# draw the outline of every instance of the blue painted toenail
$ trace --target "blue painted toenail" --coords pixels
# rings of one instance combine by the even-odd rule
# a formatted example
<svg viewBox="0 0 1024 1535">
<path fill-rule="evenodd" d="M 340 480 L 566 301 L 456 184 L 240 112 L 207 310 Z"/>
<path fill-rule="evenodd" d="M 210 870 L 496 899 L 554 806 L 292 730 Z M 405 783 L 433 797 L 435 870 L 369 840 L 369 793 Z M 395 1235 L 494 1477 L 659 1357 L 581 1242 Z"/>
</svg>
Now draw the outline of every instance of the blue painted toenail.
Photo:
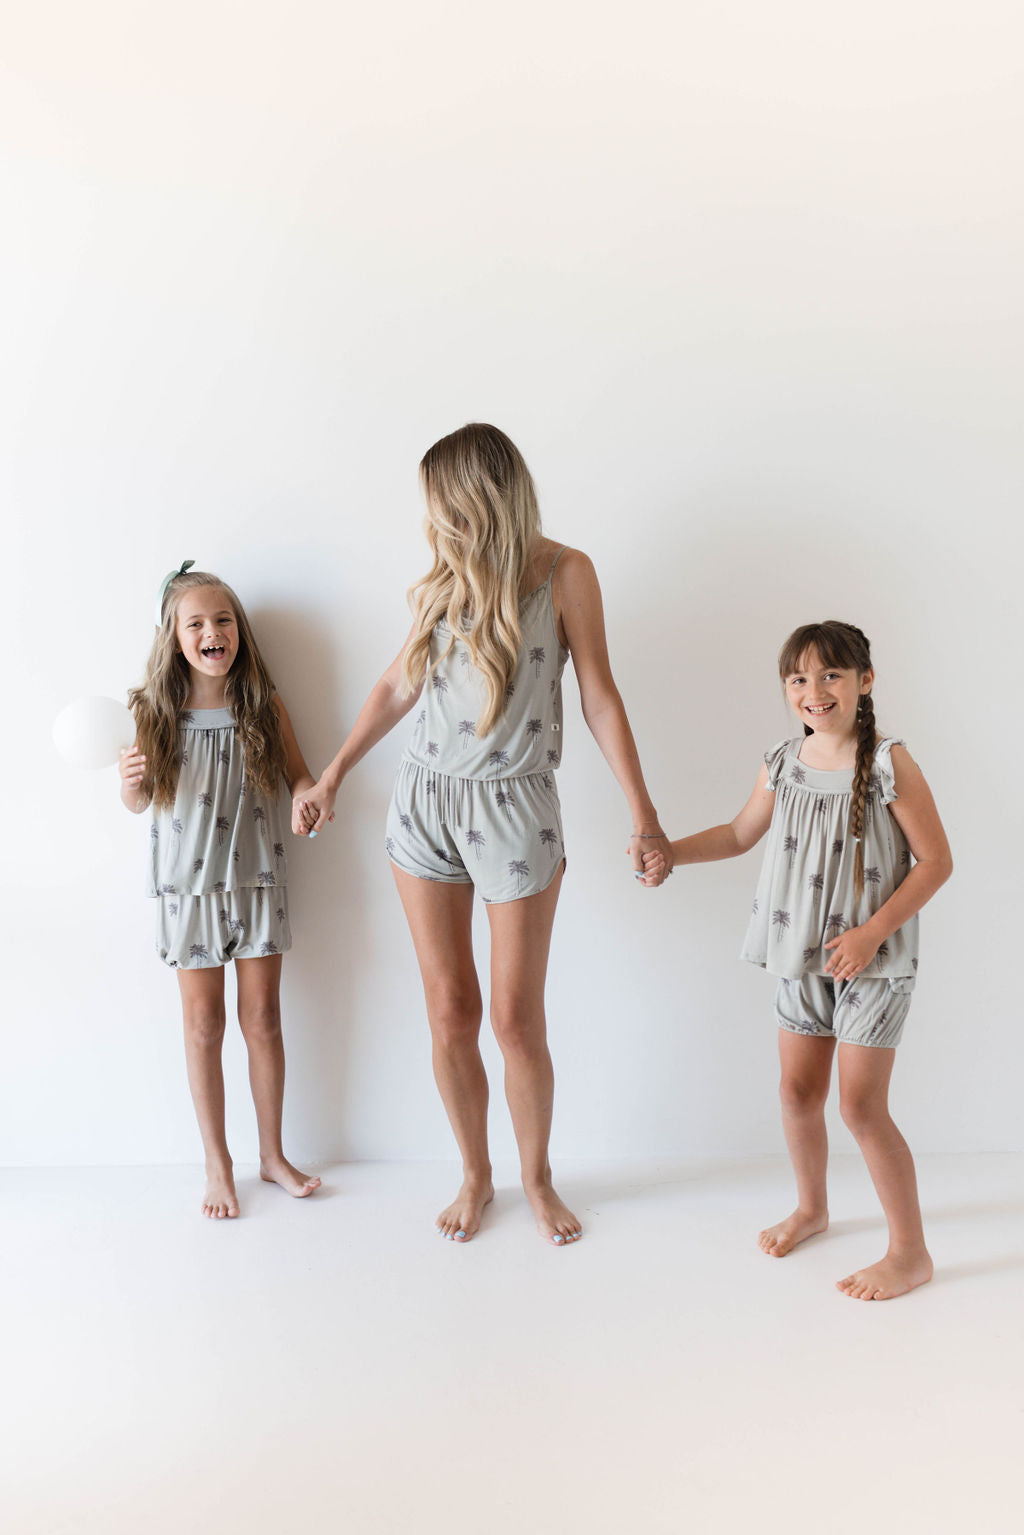
<svg viewBox="0 0 1024 1535">
<path fill-rule="evenodd" d="M 562 1244 L 565 1240 L 563 1236 L 556 1234 L 553 1238 L 554 1244 Z"/>
<path fill-rule="evenodd" d="M 456 1233 L 456 1238 L 465 1238 L 467 1234 L 464 1230 L 461 1230 Z"/>
</svg>

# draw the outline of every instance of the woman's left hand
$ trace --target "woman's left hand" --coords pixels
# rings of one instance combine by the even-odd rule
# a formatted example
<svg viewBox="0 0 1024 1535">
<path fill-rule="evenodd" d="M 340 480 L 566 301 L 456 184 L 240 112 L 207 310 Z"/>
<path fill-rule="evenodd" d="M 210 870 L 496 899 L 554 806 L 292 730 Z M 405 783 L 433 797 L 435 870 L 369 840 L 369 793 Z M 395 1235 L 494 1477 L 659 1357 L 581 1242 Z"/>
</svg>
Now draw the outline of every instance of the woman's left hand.
<svg viewBox="0 0 1024 1535">
<path fill-rule="evenodd" d="M 877 953 L 879 946 L 863 926 L 849 928 L 837 938 L 823 945 L 826 950 L 833 951 L 825 969 L 834 981 L 850 980 L 864 970 Z"/>
</svg>

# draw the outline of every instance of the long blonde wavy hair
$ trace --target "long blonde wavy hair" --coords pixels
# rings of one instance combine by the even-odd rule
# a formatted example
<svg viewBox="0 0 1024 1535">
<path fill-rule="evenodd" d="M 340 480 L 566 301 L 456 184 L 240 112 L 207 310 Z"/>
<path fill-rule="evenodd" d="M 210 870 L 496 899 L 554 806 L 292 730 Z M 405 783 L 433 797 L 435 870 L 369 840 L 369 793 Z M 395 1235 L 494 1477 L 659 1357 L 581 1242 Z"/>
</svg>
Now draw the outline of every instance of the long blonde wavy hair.
<svg viewBox="0 0 1024 1535">
<path fill-rule="evenodd" d="M 542 527 L 533 481 L 522 455 L 508 437 L 493 425 L 471 423 L 433 444 L 419 464 L 427 508 L 425 531 L 433 553 L 433 568 L 408 591 L 416 628 L 404 654 L 402 681 L 405 697 L 421 685 L 428 668 L 431 637 L 439 622 L 448 626 L 447 655 L 458 637 L 484 681 L 485 703 L 477 725 L 477 735 L 489 734 L 506 707 L 506 689 L 517 666 L 521 642 L 519 607 L 530 551 Z"/>
<path fill-rule="evenodd" d="M 181 763 L 178 728 L 191 688 L 189 667 L 177 644 L 176 626 L 178 606 L 185 591 L 211 586 L 223 591 L 234 612 L 238 630 L 238 651 L 226 681 L 225 704 L 232 712 L 242 745 L 245 779 L 253 789 L 272 796 L 278 793 L 286 762 L 286 752 L 279 717 L 273 702 L 275 689 L 240 601 L 230 587 L 214 574 L 191 570 L 171 580 L 162 602 L 162 620 L 153 643 L 142 684 L 129 690 L 128 701 L 135 718 L 138 747 L 147 759 L 141 788 L 157 807 L 173 805 Z"/>
</svg>

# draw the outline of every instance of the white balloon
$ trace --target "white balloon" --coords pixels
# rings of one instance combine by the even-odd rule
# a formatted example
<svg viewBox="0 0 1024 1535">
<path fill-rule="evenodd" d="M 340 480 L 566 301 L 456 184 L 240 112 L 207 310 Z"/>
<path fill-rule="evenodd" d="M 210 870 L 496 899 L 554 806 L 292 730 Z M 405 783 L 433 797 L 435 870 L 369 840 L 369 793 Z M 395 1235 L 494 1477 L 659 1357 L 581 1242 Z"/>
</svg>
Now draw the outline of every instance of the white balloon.
<svg viewBox="0 0 1024 1535">
<path fill-rule="evenodd" d="M 121 750 L 132 745 L 135 739 L 135 723 L 132 715 L 124 704 L 110 697 L 92 696 L 76 700 L 63 709 L 54 721 L 52 733 L 58 752 L 71 765 L 83 768 L 102 768 L 117 762 Z"/>
</svg>

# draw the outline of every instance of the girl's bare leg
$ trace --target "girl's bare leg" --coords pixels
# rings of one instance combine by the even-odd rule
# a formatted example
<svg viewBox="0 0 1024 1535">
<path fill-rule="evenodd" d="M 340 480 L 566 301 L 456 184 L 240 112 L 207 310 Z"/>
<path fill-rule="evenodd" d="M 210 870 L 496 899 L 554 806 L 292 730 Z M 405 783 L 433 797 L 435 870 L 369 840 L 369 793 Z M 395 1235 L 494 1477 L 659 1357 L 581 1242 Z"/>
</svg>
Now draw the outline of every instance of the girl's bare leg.
<svg viewBox="0 0 1024 1535">
<path fill-rule="evenodd" d="M 258 1126 L 261 1178 L 278 1184 L 295 1197 L 306 1197 L 321 1185 L 321 1178 L 301 1173 L 285 1158 L 281 1139 L 285 1068 L 280 1009 L 280 979 L 283 956 L 279 955 L 236 960 L 237 1000 L 239 1022 L 248 1052 L 249 1077 Z"/>
<path fill-rule="evenodd" d="M 182 1004 L 187 1075 L 204 1149 L 207 1180 L 202 1207 L 203 1214 L 214 1219 L 238 1217 L 239 1209 L 233 1178 L 232 1163 L 225 1138 L 224 1085 L 221 1055 L 225 1026 L 223 967 L 194 970 L 177 970 Z"/>
<path fill-rule="evenodd" d="M 770 1256 L 783 1257 L 807 1237 L 828 1229 L 827 1184 L 828 1145 L 824 1111 L 828 1095 L 835 1039 L 798 1034 L 782 1028 L 778 1030 L 781 1071 L 780 1092 L 784 1132 L 797 1183 L 798 1205 L 788 1218 L 760 1232 L 757 1244 Z"/>
<path fill-rule="evenodd" d="M 838 1288 L 852 1298 L 871 1300 L 894 1298 L 932 1279 L 933 1264 L 925 1244 L 914 1165 L 909 1147 L 888 1112 L 888 1091 L 896 1050 L 842 1043 L 839 1048 L 840 1105 L 844 1121 L 858 1142 L 888 1222 L 889 1248 L 883 1259 L 838 1281 Z"/>
<path fill-rule="evenodd" d="M 451 884 L 419 879 L 391 866 L 412 936 L 421 973 L 431 1034 L 434 1076 L 462 1157 L 464 1181 L 455 1199 L 437 1218 L 437 1228 L 444 1236 L 457 1241 L 469 1241 L 479 1228 L 483 1210 L 494 1196 L 487 1140 L 488 1083 L 479 1049 L 482 1000 L 472 949 L 471 927 L 474 892 L 472 884 Z"/>
<path fill-rule="evenodd" d="M 492 938 L 491 973 L 491 1012 L 493 1028 L 505 1061 L 505 1088 L 520 1155 L 523 1186 L 542 1236 L 555 1246 L 577 1240 L 582 1234 L 580 1223 L 554 1191 L 548 1154 L 553 1102 L 553 1070 L 546 1038 L 544 992 L 551 933 L 564 870 L 564 864 L 546 890 L 534 896 L 487 906 Z"/>
</svg>

